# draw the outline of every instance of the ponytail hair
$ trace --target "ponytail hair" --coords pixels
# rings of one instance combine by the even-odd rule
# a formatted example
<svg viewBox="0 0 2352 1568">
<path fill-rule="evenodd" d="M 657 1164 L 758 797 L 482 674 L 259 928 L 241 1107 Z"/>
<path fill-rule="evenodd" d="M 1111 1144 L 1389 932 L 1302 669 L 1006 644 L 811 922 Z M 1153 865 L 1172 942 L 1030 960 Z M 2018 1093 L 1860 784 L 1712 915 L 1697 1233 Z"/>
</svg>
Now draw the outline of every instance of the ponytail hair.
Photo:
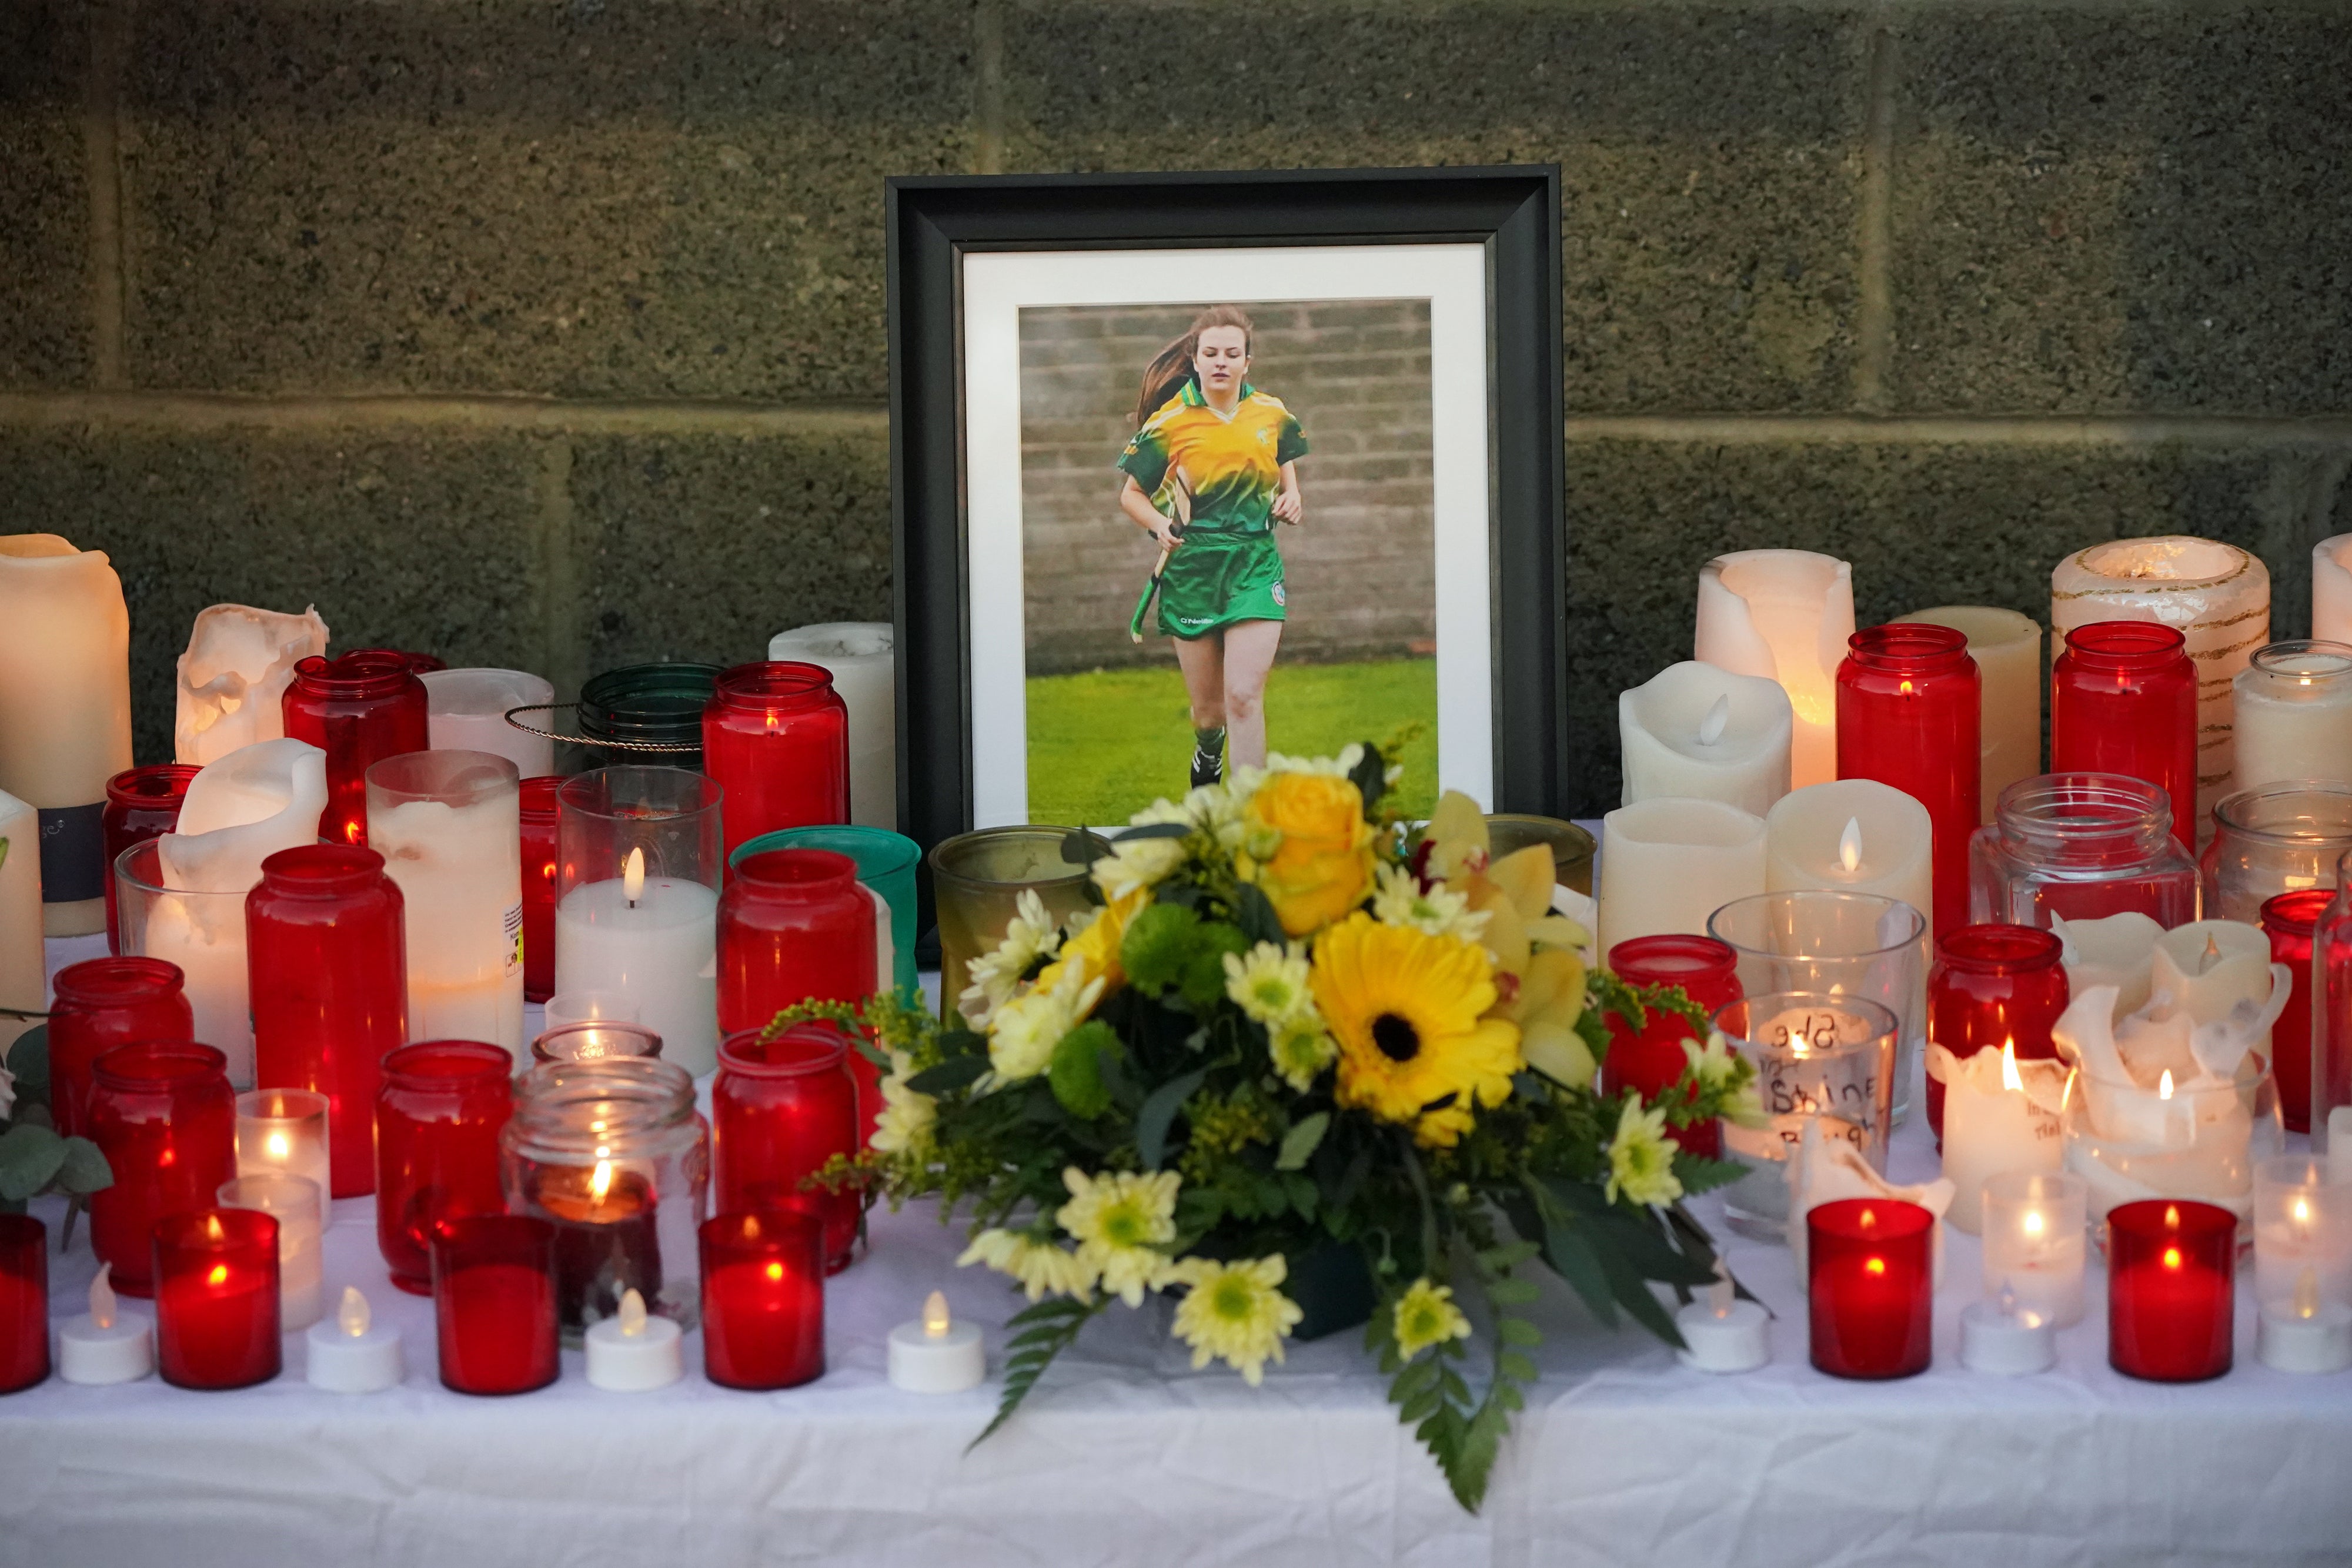
<svg viewBox="0 0 2352 1568">
<path fill-rule="evenodd" d="M 1244 332 L 1245 352 L 1254 352 L 1254 324 L 1246 312 L 1235 305 L 1217 305 L 1207 308 L 1198 314 L 1183 336 L 1171 341 L 1152 358 L 1143 374 L 1133 424 L 1139 429 L 1192 378 L 1200 332 L 1212 328 L 1238 328 Z"/>
</svg>

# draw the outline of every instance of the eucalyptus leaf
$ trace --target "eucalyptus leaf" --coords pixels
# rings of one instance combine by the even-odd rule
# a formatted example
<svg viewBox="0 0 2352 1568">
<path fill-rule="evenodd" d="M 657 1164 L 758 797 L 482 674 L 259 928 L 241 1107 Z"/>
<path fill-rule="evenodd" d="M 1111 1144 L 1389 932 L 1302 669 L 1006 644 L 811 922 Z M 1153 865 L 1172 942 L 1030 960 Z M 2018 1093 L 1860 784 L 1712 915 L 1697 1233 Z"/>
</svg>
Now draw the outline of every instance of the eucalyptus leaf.
<svg viewBox="0 0 2352 1568">
<path fill-rule="evenodd" d="M 962 1056 L 953 1058 L 912 1075 L 906 1085 L 915 1092 L 934 1095 L 967 1086 L 989 1070 L 991 1061 L 984 1056 Z"/>
<path fill-rule="evenodd" d="M 1284 1137 L 1276 1161 L 1276 1169 L 1283 1171 L 1301 1170 L 1317 1149 L 1329 1126 L 1330 1115 L 1329 1112 L 1317 1112 L 1295 1124 Z"/>
<path fill-rule="evenodd" d="M 1091 866 L 1094 862 L 1112 853 L 1110 844 L 1099 835 L 1084 830 L 1077 830 L 1066 834 L 1061 844 L 1061 857 L 1066 863 L 1081 866 Z"/>
<path fill-rule="evenodd" d="M 69 1194 L 84 1195 L 110 1187 L 115 1183 L 110 1163 L 99 1145 L 86 1137 L 71 1136 L 64 1139 L 64 1156 L 55 1178 L 58 1188 Z"/>
<path fill-rule="evenodd" d="M 20 1202 L 44 1190 L 67 1159 L 66 1140 L 47 1127 L 20 1123 L 0 1135 L 0 1197 Z"/>
<path fill-rule="evenodd" d="M 30 1098 L 47 1102 L 50 1081 L 49 1053 L 46 1024 L 38 1024 L 20 1034 L 5 1054 L 5 1065 L 16 1080 L 15 1088 L 19 1098 Z M 7 840 L 0 839 L 0 845 L 5 845 Z"/>
<path fill-rule="evenodd" d="M 1365 742 L 1363 755 L 1349 777 L 1359 789 L 1366 821 L 1378 822 L 1378 804 L 1386 791 L 1386 761 L 1376 744 Z"/>
<path fill-rule="evenodd" d="M 1189 836 L 1194 830 L 1187 823 L 1158 822 L 1126 829 L 1112 835 L 1114 842 L 1157 839 L 1180 839 Z"/>
<path fill-rule="evenodd" d="M 1158 1171 L 1165 1155 L 1168 1134 L 1175 1115 L 1205 1078 L 1207 1069 L 1196 1069 L 1161 1084 L 1147 1097 L 1136 1118 L 1136 1138 L 1139 1154 L 1146 1169 Z"/>
<path fill-rule="evenodd" d="M 1279 944 L 1286 941 L 1287 936 L 1271 902 L 1254 883 L 1241 883 L 1236 884 L 1234 899 L 1234 912 L 1236 923 L 1252 943 L 1265 941 Z"/>
</svg>

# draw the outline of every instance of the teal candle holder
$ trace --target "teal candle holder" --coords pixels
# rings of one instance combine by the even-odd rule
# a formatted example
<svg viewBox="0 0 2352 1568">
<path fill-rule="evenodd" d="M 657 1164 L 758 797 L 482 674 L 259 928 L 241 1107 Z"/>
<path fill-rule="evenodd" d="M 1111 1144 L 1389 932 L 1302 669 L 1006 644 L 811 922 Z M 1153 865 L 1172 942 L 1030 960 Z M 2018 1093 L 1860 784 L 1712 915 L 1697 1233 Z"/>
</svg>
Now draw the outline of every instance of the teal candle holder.
<svg viewBox="0 0 2352 1568">
<path fill-rule="evenodd" d="M 893 953 L 889 977 L 901 999 L 912 1007 L 921 1005 L 915 950 L 917 936 L 917 869 L 922 852 L 913 840 L 884 829 L 849 825 L 822 825 L 777 830 L 744 841 L 728 858 L 730 872 L 747 857 L 770 850 L 794 848 L 826 850 L 847 856 L 855 862 L 859 883 L 888 907 Z"/>
</svg>

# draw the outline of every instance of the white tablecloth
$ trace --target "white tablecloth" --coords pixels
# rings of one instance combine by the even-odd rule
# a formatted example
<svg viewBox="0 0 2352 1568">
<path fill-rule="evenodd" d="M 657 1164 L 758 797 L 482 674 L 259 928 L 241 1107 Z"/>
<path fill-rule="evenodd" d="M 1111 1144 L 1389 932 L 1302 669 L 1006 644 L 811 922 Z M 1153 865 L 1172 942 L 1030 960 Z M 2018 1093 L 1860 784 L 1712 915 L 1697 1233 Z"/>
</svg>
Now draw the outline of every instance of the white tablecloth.
<svg viewBox="0 0 2352 1568">
<path fill-rule="evenodd" d="M 105 1389 L 50 1383 L 0 1401 L 0 1564 L 588 1564 L 827 1563 L 961 1568 L 997 1564 L 1689 1563 L 1965 1565 L 2352 1562 L 2352 1375 L 2292 1378 L 2257 1364 L 2242 1291 L 2238 1369 L 2216 1383 L 2178 1388 L 2134 1383 L 2106 1368 L 2100 1281 L 2089 1321 L 2063 1333 L 2059 1371 L 2017 1381 L 1969 1374 L 1957 1364 L 1957 1313 L 1979 1292 L 1976 1243 L 1952 1236 L 1932 1372 L 1898 1384 L 1846 1384 L 1811 1372 L 1789 1253 L 1732 1239 L 1738 1274 L 1777 1312 L 1770 1367 L 1727 1379 L 1686 1371 L 1639 1330 L 1606 1333 L 1556 1288 L 1539 1306 L 1544 1377 L 1505 1448 L 1483 1514 L 1464 1515 L 1384 1398 L 1353 1333 L 1296 1348 L 1255 1392 L 1222 1368 L 1194 1374 L 1160 1301 L 1098 1319 L 1006 1430 L 966 1454 L 992 1407 L 993 1387 L 938 1398 L 897 1393 L 884 1378 L 883 1336 L 935 1287 L 989 1330 L 992 1368 L 1014 1298 L 997 1279 L 950 1267 L 958 1241 L 926 1207 L 877 1218 L 874 1249 L 830 1286 L 825 1377 L 800 1390 L 753 1396 L 708 1385 L 691 1335 L 688 1380 L 658 1394 L 615 1396 L 589 1388 L 572 1350 L 554 1387 L 503 1401 L 446 1393 L 435 1378 L 430 1302 L 391 1290 L 376 1253 L 369 1199 L 339 1201 L 326 1245 L 329 1300 L 354 1282 L 406 1337 L 406 1384 L 373 1396 L 321 1395 L 301 1381 L 301 1336 L 289 1337 L 286 1375 L 255 1390 L 198 1395 L 149 1381 Z M 53 1307 L 73 1312 L 93 1268 L 85 1236 L 53 1268 Z M 1934 1159 L 1916 1124 L 1897 1133 L 1896 1176 L 1928 1175 Z"/>
</svg>

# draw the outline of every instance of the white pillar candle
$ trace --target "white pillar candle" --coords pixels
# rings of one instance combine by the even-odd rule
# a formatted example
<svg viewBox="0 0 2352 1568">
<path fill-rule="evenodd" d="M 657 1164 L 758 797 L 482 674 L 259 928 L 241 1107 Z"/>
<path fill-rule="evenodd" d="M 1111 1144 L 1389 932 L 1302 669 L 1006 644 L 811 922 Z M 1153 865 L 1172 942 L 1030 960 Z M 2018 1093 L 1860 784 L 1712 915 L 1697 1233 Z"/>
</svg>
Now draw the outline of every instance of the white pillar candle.
<svg viewBox="0 0 2352 1568">
<path fill-rule="evenodd" d="M 1902 900 L 1926 916 L 1933 917 L 1932 827 L 1927 809 L 1906 793 L 1873 779 L 1835 780 L 1792 791 L 1766 813 L 1767 852 L 1766 890 L 1775 892 L 1815 889 L 1874 894 Z"/>
<path fill-rule="evenodd" d="M 2269 642 L 2270 581 L 2264 563 L 2239 547 L 2183 536 L 2157 536 L 2092 546 L 2065 557 L 2053 571 L 2052 633 L 2055 640 L 2077 626 L 2116 620 L 2154 621 L 2181 630 L 2197 673 L 2199 694 L 2199 845 L 2212 837 L 2211 807 L 2233 789 L 2232 682 L 2255 650 Z"/>
<path fill-rule="evenodd" d="M 2352 643 L 2352 534 L 2340 534 L 2320 541 L 2312 550 L 2312 601 L 2311 635 L 2316 639 Z"/>
<path fill-rule="evenodd" d="M 78 936 L 103 931 L 106 866 L 101 825 L 107 779 L 131 766 L 128 670 L 129 618 L 118 576 L 102 551 L 82 551 L 55 534 L 27 533 L 0 537 L 0 789 L 33 806 L 39 815 L 45 929 L 50 936 Z"/>
<path fill-rule="evenodd" d="M 923 1394 L 950 1394 L 976 1387 L 985 1375 L 985 1353 L 979 1325 L 952 1320 L 944 1294 L 935 1290 L 926 1300 L 922 1319 L 894 1326 L 887 1339 L 887 1375 L 892 1385 L 903 1391 Z"/>
<path fill-rule="evenodd" d="M 37 813 L 29 804 L 0 791 L 0 1006 L 38 1013 L 45 1008 L 46 989 L 43 908 L 40 895 Z M 0 1015 L 0 1057 L 37 1020 Z"/>
<path fill-rule="evenodd" d="M 667 1318 L 648 1315 L 641 1292 L 633 1288 L 624 1291 L 616 1315 L 589 1324 L 584 1334 L 587 1379 L 593 1387 L 613 1392 L 647 1392 L 674 1384 L 683 1376 L 682 1337 L 679 1324 Z"/>
<path fill-rule="evenodd" d="M 278 1221 L 281 1331 L 290 1333 L 319 1322 L 323 1309 L 323 1228 L 321 1213 L 325 1199 L 318 1184 L 305 1177 L 276 1172 L 238 1176 L 218 1187 L 217 1199 L 224 1207 L 250 1209 L 268 1214 Z"/>
<path fill-rule="evenodd" d="M 1986 1180 L 1981 1196 L 1983 1287 L 1994 1298 L 2006 1293 L 2057 1327 L 2071 1326 L 2084 1315 L 2084 1285 L 2087 1253 L 2085 1183 L 2079 1176 L 2063 1171 L 2000 1173 Z"/>
<path fill-rule="evenodd" d="M 665 877 L 645 877 L 633 900 L 625 877 L 576 885 L 557 905 L 557 992 L 596 988 L 629 997 L 638 1008 L 638 1023 L 663 1037 L 665 1059 L 698 1076 L 716 1067 L 716 892 L 698 882 Z"/>
<path fill-rule="evenodd" d="M 1728 553 L 1707 563 L 1699 576 L 1694 648 L 1696 659 L 1735 673 L 1774 679 L 1788 692 L 1793 710 L 1791 784 L 1798 789 L 1836 778 L 1834 675 L 1855 628 L 1849 563 L 1813 552 L 1788 549 L 1761 549 Z"/>
<path fill-rule="evenodd" d="M 238 1094 L 236 1103 L 236 1155 L 238 1176 L 287 1175 L 304 1178 L 316 1185 L 320 1227 L 331 1224 L 329 1100 L 323 1093 L 296 1089 L 261 1089 Z"/>
<path fill-rule="evenodd" d="M 795 661 L 821 665 L 832 673 L 834 686 L 847 708 L 852 823 L 896 830 L 897 816 L 894 630 L 889 622 L 840 622 L 817 624 L 781 632 L 771 639 L 767 658 L 772 661 Z"/>
<path fill-rule="evenodd" d="M 418 677 L 427 691 L 429 746 L 434 749 L 478 751 L 503 757 L 515 765 L 521 778 L 540 777 L 554 773 L 553 741 L 516 727 L 504 717 L 509 708 L 551 705 L 555 698 L 551 683 L 533 674 L 499 668 L 460 668 L 423 673 Z M 544 714 L 538 720 L 546 728 Z"/>
<path fill-rule="evenodd" d="M 1624 805 L 1663 796 L 1716 800 L 1759 816 L 1790 789 L 1792 709 L 1784 689 L 1768 678 L 1738 674 L 1695 660 L 1672 664 L 1641 686 L 1621 693 L 1619 707 Z"/>
<path fill-rule="evenodd" d="M 2304 780 L 2352 783 L 2352 645 L 2315 642 L 2287 642 L 2259 649 L 2233 681 L 2236 789 L 2244 789 L 2273 783 Z"/>
<path fill-rule="evenodd" d="M 1946 1086 L 1942 1161 L 1943 1175 L 1954 1184 L 1955 1197 L 1947 1218 L 1954 1227 L 1970 1235 L 1982 1233 L 1984 1188 L 1990 1177 L 2011 1172 L 2054 1172 L 2062 1167 L 2063 1149 L 2059 1113 L 2069 1069 L 2060 1061 L 2042 1060 L 2017 1061 L 2011 1043 L 1998 1051 L 1983 1050 L 1968 1058 L 1955 1058 L 1939 1045 L 1931 1050 L 1931 1065 Z"/>
<path fill-rule="evenodd" d="M 58 1324 L 56 1369 L 62 1381 L 78 1385 L 104 1385 L 140 1380 L 154 1371 L 154 1346 L 152 1319 L 135 1312 L 122 1311 L 110 1286 L 111 1262 L 102 1262 L 89 1287 L 87 1312 L 64 1320 Z"/>
<path fill-rule="evenodd" d="M 175 760 L 201 768 L 247 745 L 284 737 L 282 698 L 300 658 L 325 654 L 330 632 L 312 606 L 299 616 L 229 603 L 207 607 L 196 615 L 188 645 L 176 663 Z"/>
<path fill-rule="evenodd" d="M 393 1325 L 374 1323 L 368 1300 L 356 1287 L 345 1286 L 336 1317 L 313 1323 L 306 1333 L 307 1363 L 306 1376 L 310 1385 L 326 1392 L 357 1394 L 377 1392 L 398 1385 L 404 1375 L 401 1335 Z"/>
<path fill-rule="evenodd" d="M 2046 671 L 2043 660 L 2042 628 L 2032 618 L 2011 610 L 1982 606 L 1939 606 L 1896 617 L 1897 622 L 1944 625 L 1962 632 L 1968 640 L 1968 651 L 1980 671 L 1980 823 L 1994 821 L 2000 791 L 2019 779 L 2041 774 L 2041 718 Z"/>
<path fill-rule="evenodd" d="M 1706 918 L 1724 904 L 1764 891 L 1764 823 L 1757 816 L 1719 801 L 1661 797 L 1622 807 L 1604 817 L 1600 862 L 1599 922 L 1602 954 L 1633 937 L 1667 933 L 1705 934 Z"/>
<path fill-rule="evenodd" d="M 2340 1105 L 2330 1109 L 2325 1127 L 2326 1132 L 2325 1147 L 2328 1162 L 2329 1180 L 2336 1184 L 2352 1186 L 2352 1105 Z"/>
<path fill-rule="evenodd" d="M 367 834 L 405 901 L 408 1036 L 413 1040 L 459 1039 L 498 1044 L 521 1061 L 525 1056 L 523 972 L 520 957 L 521 883 L 518 774 L 509 759 L 481 751 L 437 750 L 387 758 L 369 768 Z"/>
<path fill-rule="evenodd" d="M 2047 1370 L 2056 1363 L 2054 1325 L 2032 1309 L 2021 1307 L 2011 1297 L 1971 1303 L 1961 1313 L 1961 1361 L 1970 1370 L 2002 1375 L 2025 1375 Z"/>
</svg>

